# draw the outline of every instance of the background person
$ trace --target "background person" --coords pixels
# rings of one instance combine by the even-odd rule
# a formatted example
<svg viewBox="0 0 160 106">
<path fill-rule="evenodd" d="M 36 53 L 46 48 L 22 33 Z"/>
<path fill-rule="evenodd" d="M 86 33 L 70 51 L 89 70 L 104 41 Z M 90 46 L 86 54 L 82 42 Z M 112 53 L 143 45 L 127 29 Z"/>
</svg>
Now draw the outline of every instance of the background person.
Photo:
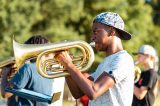
<svg viewBox="0 0 160 106">
<path fill-rule="evenodd" d="M 79 69 L 72 63 L 72 59 L 71 58 L 67 52 L 63 52 L 59 54 L 57 54 L 57 59 L 67 70 L 70 74 L 72 76 L 66 78 L 67 83 L 72 94 L 75 98 L 79 98 L 84 95 L 87 95 L 89 98 L 89 106 L 130 106 L 132 102 L 133 93 L 134 77 L 134 65 L 132 57 L 128 54 L 126 50 L 124 50 L 120 39 L 127 40 L 131 39 L 131 35 L 128 32 L 124 31 L 124 23 L 122 19 L 117 13 L 109 12 L 103 12 L 105 13 L 98 14 L 95 18 L 93 22 L 92 29 L 93 34 L 92 35 L 92 41 L 96 42 L 95 43 L 95 46 L 97 50 L 105 52 L 107 56 L 104 59 L 99 65 L 95 72 L 88 78 L 85 78 Z"/>
<path fill-rule="evenodd" d="M 4 85 L 2 92 L 3 97 L 8 98 L 14 94 L 7 92 L 5 92 L 4 89 L 7 85 L 9 86 L 13 86 L 13 88 L 22 88 L 37 92 L 52 96 L 53 92 L 57 92 L 58 90 L 62 90 L 61 93 L 61 99 L 51 105 L 54 106 L 61 106 L 62 104 L 63 96 L 64 82 L 64 78 L 52 79 L 47 79 L 41 76 L 38 72 L 36 66 L 36 59 L 32 59 L 30 63 L 25 63 L 19 70 L 9 83 L 7 84 L 7 82 L 5 78 L 3 78 L 3 82 L 5 82 L 6 84 L 3 83 L 3 87 Z M 17 99 L 16 106 L 48 106 L 48 103 L 34 101 L 22 98 L 23 97 L 18 97 Z M 43 44 L 48 43 L 48 40 L 44 37 L 40 35 L 36 35 L 38 36 L 33 36 L 26 41 L 25 44 Z M 6 75 L 11 71 L 9 67 L 8 70 L 3 71 L 3 74 Z M 51 58 L 53 58 L 52 55 Z M 12 104 L 11 106 L 13 106 Z"/>
<path fill-rule="evenodd" d="M 156 71 L 158 69 L 157 65 L 158 61 L 158 59 L 156 51 L 152 46 L 148 45 L 145 45 L 141 46 L 138 52 L 139 53 L 133 53 L 138 55 L 137 60 L 138 63 L 143 67 L 144 71 L 142 71 L 141 75 L 137 83 L 135 84 L 134 89 L 134 97 L 133 101 L 132 106 L 153 106 L 153 104 L 155 100 L 156 96 L 158 92 L 158 75 Z"/>
</svg>

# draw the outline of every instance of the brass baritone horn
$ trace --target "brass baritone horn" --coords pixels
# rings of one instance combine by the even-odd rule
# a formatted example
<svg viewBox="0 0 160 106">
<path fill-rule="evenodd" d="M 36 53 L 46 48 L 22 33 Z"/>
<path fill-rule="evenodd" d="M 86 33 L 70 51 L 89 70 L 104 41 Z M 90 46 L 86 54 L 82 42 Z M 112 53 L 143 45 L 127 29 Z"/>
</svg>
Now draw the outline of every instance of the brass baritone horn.
<svg viewBox="0 0 160 106">
<path fill-rule="evenodd" d="M 137 66 L 139 63 L 139 61 L 137 61 L 135 62 L 134 73 L 134 83 L 138 82 L 140 78 L 141 73 L 141 69 Z"/>
<path fill-rule="evenodd" d="M 56 54 L 55 53 L 62 51 L 69 50 L 69 52 L 72 48 L 80 50 L 78 51 L 79 55 L 81 52 L 81 56 L 75 56 L 75 54 L 73 54 L 73 63 L 78 67 L 76 68 L 80 68 L 82 72 L 88 70 L 92 64 L 94 60 L 94 53 L 92 47 L 87 43 L 83 41 L 66 41 L 58 43 L 39 44 L 20 44 L 13 40 L 13 46 L 16 63 L 17 67 L 21 67 L 24 62 L 28 59 L 34 58 L 35 57 L 37 58 L 36 63 L 37 68 L 40 75 L 47 78 L 53 78 L 65 76 L 70 74 L 67 72 L 63 72 L 65 71 L 64 67 L 60 64 L 58 62 L 55 58 L 51 59 L 49 59 L 43 62 L 41 61 L 42 57 L 48 54 L 52 53 Z M 77 53 L 76 50 L 75 52 Z"/>
<path fill-rule="evenodd" d="M 134 81 L 135 83 L 138 82 L 139 78 L 140 80 L 141 70 L 138 66 L 137 66 L 134 67 L 134 71 L 135 75 L 134 73 L 135 78 L 134 76 Z"/>
</svg>

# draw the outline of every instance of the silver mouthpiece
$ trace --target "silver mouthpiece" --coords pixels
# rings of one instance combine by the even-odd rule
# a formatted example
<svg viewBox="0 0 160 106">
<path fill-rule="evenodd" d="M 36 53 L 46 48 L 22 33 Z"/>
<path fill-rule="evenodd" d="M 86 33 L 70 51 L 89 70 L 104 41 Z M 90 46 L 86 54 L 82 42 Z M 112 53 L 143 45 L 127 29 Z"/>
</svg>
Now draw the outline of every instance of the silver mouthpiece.
<svg viewBox="0 0 160 106">
<path fill-rule="evenodd" d="M 95 42 L 91 42 L 89 45 L 92 47 L 95 47 Z"/>
</svg>

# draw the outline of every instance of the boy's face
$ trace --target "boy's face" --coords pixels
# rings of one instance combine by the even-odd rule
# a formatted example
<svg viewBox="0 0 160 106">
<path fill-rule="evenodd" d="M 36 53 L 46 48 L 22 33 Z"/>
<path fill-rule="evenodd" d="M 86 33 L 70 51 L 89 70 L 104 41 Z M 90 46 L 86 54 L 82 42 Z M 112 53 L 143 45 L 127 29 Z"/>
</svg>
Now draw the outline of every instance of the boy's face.
<svg viewBox="0 0 160 106">
<path fill-rule="evenodd" d="M 110 43 L 110 36 L 109 38 L 111 31 L 111 27 L 107 26 L 104 25 L 96 22 L 94 22 L 92 28 L 92 38 L 91 36 L 92 41 L 96 42 L 95 43 L 95 46 L 97 50 L 104 51 L 108 48 L 107 47 Z"/>
</svg>

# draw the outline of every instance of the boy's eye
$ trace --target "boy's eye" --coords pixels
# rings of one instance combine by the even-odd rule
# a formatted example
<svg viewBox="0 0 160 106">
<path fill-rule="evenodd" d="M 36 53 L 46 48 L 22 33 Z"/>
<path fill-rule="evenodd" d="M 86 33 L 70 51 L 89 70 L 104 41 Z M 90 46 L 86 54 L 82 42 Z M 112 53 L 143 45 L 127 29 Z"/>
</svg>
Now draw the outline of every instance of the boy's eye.
<svg viewBox="0 0 160 106">
<path fill-rule="evenodd" d="M 92 31 L 95 33 L 97 33 L 97 31 Z"/>
<path fill-rule="evenodd" d="M 98 30 L 96 30 L 92 32 L 96 34 L 97 32 L 98 34 Z"/>
</svg>

